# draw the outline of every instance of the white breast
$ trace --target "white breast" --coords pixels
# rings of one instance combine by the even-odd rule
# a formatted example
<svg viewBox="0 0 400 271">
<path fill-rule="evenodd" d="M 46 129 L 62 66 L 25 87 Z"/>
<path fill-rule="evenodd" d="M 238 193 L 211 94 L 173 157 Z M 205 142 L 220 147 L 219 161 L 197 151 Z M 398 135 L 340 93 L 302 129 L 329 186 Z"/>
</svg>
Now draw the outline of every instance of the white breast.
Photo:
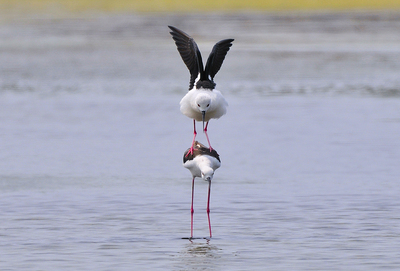
<svg viewBox="0 0 400 271">
<path fill-rule="evenodd" d="M 202 115 L 197 105 L 194 101 L 196 100 L 196 96 L 202 93 L 209 95 L 211 99 L 211 103 L 210 107 L 206 113 L 205 121 L 209 121 L 211 119 L 217 119 L 226 114 L 226 108 L 228 104 L 225 99 L 219 91 L 214 89 L 215 90 L 192 89 L 184 96 L 180 102 L 180 109 L 182 113 L 188 117 L 197 121 L 202 121 Z"/>
<path fill-rule="evenodd" d="M 201 168 L 204 167 L 211 167 L 214 171 L 220 167 L 221 163 L 215 158 L 211 156 L 207 155 L 197 155 L 193 160 L 189 160 L 184 163 L 184 167 L 188 169 L 189 169 L 192 174 L 193 177 L 201 177 Z"/>
</svg>

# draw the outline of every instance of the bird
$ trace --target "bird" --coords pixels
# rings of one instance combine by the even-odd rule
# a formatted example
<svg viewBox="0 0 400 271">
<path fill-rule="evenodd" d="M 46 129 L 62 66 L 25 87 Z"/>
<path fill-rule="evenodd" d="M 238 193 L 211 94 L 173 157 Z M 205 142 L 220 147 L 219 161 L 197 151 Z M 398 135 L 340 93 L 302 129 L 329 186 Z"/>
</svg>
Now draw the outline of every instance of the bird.
<svg viewBox="0 0 400 271">
<path fill-rule="evenodd" d="M 191 154 L 189 147 L 185 152 L 183 158 L 183 166 L 188 169 L 189 169 L 193 177 L 192 181 L 191 214 L 191 235 L 190 239 L 194 238 L 193 237 L 193 218 L 194 210 L 193 206 L 194 196 L 194 182 L 196 177 L 201 178 L 209 183 L 208 187 L 207 210 L 206 208 L 207 213 L 209 229 L 210 239 L 212 235 L 210 217 L 210 200 L 211 182 L 213 178 L 215 170 L 221 166 L 221 161 L 219 155 L 215 149 L 211 150 L 204 145 L 197 141 L 196 140 L 194 144 L 195 149 Z"/>
<path fill-rule="evenodd" d="M 201 53 L 194 39 L 184 32 L 172 26 L 167 26 L 172 30 L 170 33 L 177 47 L 177 49 L 183 61 L 189 70 L 190 74 L 189 91 L 180 101 L 180 111 L 185 115 L 193 120 L 193 136 L 192 145 L 187 155 L 193 154 L 194 149 L 194 145 L 197 133 L 196 128 L 196 121 L 203 121 L 203 131 L 206 136 L 210 151 L 212 150 L 209 138 L 207 132 L 208 124 L 210 119 L 217 119 L 226 114 L 228 104 L 220 91 L 215 89 L 216 83 L 213 81 L 215 76 L 220 69 L 227 53 L 232 45 L 233 39 L 225 39 L 218 42 L 214 45 L 204 69 Z"/>
</svg>

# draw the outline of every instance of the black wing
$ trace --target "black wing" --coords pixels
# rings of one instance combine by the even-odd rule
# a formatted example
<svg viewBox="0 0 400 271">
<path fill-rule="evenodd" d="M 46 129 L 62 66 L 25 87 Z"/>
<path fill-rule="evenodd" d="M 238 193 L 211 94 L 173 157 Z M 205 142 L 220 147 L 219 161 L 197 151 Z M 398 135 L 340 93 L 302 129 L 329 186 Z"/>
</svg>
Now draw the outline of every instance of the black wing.
<svg viewBox="0 0 400 271">
<path fill-rule="evenodd" d="M 205 70 L 205 74 L 207 77 L 209 74 L 212 80 L 221 67 L 227 53 L 232 45 L 233 40 L 235 39 L 224 39 L 226 40 L 222 40 L 215 44 L 210 54 L 206 64 Z"/>
<path fill-rule="evenodd" d="M 195 41 L 189 35 L 182 31 L 172 26 L 167 26 L 172 30 L 171 34 L 174 40 L 178 50 L 184 62 L 189 70 L 191 75 L 190 79 L 190 83 L 189 90 L 193 88 L 195 80 L 198 76 L 198 75 L 203 73 L 203 66 L 201 54 Z"/>
</svg>

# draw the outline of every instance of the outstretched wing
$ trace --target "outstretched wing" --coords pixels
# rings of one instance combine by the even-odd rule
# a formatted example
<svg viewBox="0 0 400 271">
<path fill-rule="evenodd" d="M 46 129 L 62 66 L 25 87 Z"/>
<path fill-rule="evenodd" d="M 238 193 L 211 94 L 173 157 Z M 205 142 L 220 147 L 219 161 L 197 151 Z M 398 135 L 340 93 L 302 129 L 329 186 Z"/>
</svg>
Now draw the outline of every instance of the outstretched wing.
<svg viewBox="0 0 400 271">
<path fill-rule="evenodd" d="M 191 75 L 190 80 L 189 90 L 193 88 L 195 81 L 199 74 L 199 73 L 203 73 L 203 66 L 201 54 L 195 41 L 189 35 L 182 31 L 172 26 L 167 26 L 172 30 L 171 34 L 174 40 L 178 50 L 184 62 L 189 70 Z"/>
<path fill-rule="evenodd" d="M 210 54 L 206 64 L 205 70 L 205 74 L 207 77 L 209 74 L 212 80 L 221 67 L 227 53 L 232 45 L 233 40 L 235 39 L 224 39 L 226 40 L 222 40 L 215 44 Z"/>
</svg>

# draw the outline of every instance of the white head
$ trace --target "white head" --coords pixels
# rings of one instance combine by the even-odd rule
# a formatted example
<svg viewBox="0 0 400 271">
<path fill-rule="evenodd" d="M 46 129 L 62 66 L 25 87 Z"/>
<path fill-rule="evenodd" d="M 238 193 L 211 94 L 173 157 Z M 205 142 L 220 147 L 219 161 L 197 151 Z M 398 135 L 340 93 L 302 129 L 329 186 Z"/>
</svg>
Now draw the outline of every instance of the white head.
<svg viewBox="0 0 400 271">
<path fill-rule="evenodd" d="M 214 173 L 214 170 L 210 167 L 203 167 L 205 168 L 201 168 L 201 176 L 203 180 L 207 181 L 211 181 L 213 177 Z"/>
<path fill-rule="evenodd" d="M 210 108 L 211 102 L 211 97 L 205 93 L 201 93 L 197 95 L 195 99 L 195 105 L 200 112 L 205 111 L 205 112 Z"/>
<path fill-rule="evenodd" d="M 195 105 L 202 115 L 203 125 L 204 126 L 205 115 L 209 108 L 210 108 L 211 104 L 212 101 L 210 96 L 205 93 L 201 93 L 197 95 L 195 99 Z"/>
</svg>

